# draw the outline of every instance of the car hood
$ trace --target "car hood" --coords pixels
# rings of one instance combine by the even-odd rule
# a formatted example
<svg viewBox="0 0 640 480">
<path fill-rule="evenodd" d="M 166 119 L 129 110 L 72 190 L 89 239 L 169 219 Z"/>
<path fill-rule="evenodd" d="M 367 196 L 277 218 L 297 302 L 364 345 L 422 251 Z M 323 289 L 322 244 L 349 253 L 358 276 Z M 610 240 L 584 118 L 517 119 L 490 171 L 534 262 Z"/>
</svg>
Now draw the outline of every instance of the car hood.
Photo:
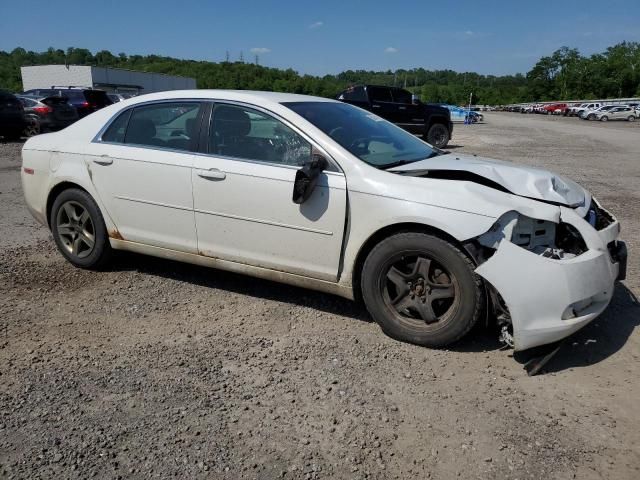
<svg viewBox="0 0 640 480">
<path fill-rule="evenodd" d="M 432 171 L 437 178 L 446 178 L 445 172 L 466 172 L 473 174 L 469 179 L 459 175 L 452 175 L 452 179 L 471 180 L 474 174 L 487 180 L 484 185 L 496 184 L 513 194 L 524 197 L 570 207 L 577 207 L 583 205 L 588 195 L 586 191 L 575 182 L 543 169 L 523 166 L 507 162 L 470 155 L 463 155 L 450 153 L 431 158 L 390 169 L 391 172 L 410 172 L 415 171 L 417 176 L 426 176 Z"/>
</svg>

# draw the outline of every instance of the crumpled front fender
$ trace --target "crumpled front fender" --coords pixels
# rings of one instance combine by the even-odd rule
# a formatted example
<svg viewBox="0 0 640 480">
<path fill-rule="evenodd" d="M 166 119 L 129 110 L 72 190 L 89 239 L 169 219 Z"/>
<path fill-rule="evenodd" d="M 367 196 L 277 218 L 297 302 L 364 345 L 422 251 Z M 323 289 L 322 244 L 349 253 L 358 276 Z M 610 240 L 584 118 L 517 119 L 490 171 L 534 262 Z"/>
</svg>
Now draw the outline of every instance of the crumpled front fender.
<svg viewBox="0 0 640 480">
<path fill-rule="evenodd" d="M 509 311 L 513 327 L 514 347 L 517 351 L 557 341 L 575 332 L 602 313 L 612 298 L 619 267 L 612 259 L 606 246 L 619 235 L 620 224 L 616 221 L 599 232 L 581 218 L 572 209 L 561 208 L 561 219 L 575 227 L 582 235 L 588 248 L 586 252 L 573 258 L 555 259 L 536 254 L 505 239 L 500 242 L 494 254 L 476 269 L 476 273 L 488 281 L 501 295 Z"/>
</svg>

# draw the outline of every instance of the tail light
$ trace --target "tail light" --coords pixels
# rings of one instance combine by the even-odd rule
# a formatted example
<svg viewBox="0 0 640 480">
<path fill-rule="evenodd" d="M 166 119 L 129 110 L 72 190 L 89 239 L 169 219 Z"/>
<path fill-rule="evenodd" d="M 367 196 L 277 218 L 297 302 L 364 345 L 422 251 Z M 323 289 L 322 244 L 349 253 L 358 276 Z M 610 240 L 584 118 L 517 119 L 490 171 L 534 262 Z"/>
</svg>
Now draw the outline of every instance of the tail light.
<svg viewBox="0 0 640 480">
<path fill-rule="evenodd" d="M 54 110 L 51 107 L 47 106 L 37 106 L 39 107 L 34 107 L 33 111 L 34 110 L 37 113 L 41 115 L 45 115 L 50 113 Z"/>
<path fill-rule="evenodd" d="M 88 108 L 90 106 L 89 102 L 85 101 L 80 104 L 80 107 L 84 108 Z"/>
</svg>

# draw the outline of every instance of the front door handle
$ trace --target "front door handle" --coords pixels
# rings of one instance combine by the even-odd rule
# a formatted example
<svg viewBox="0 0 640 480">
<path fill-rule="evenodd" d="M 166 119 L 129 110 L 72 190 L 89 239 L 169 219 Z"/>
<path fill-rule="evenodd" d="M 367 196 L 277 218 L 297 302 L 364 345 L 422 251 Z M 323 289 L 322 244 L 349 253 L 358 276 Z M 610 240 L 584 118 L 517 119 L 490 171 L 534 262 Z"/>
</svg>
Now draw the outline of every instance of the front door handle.
<svg viewBox="0 0 640 480">
<path fill-rule="evenodd" d="M 219 180 L 224 180 L 226 177 L 226 173 L 216 168 L 205 170 L 198 170 L 197 175 L 201 177 L 206 179 Z"/>
<path fill-rule="evenodd" d="M 94 159 L 94 163 L 105 166 L 110 165 L 113 163 L 113 158 L 105 154 L 106 155 L 100 155 L 100 157 L 96 159 Z"/>
</svg>

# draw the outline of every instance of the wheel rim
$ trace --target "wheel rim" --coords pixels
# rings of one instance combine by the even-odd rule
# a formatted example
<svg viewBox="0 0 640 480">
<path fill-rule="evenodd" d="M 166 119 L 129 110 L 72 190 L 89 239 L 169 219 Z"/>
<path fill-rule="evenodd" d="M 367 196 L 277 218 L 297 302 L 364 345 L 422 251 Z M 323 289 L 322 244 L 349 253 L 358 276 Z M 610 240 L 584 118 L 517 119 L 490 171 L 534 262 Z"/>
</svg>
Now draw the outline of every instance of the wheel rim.
<svg viewBox="0 0 640 480">
<path fill-rule="evenodd" d="M 444 128 L 435 128 L 431 136 L 432 136 L 433 144 L 437 146 L 440 145 L 444 144 L 446 140 L 446 134 Z"/>
<path fill-rule="evenodd" d="M 459 304 L 459 288 L 457 280 L 439 261 L 421 252 L 405 252 L 387 262 L 380 279 L 381 294 L 387 306 L 398 320 L 421 328 L 439 326 L 447 320 Z"/>
<path fill-rule="evenodd" d="M 25 136 L 34 136 L 40 133 L 40 128 L 38 124 L 34 122 L 32 122 L 26 127 L 25 132 Z"/>
<path fill-rule="evenodd" d="M 95 230 L 93 221 L 87 209 L 79 203 L 74 201 L 67 201 L 59 208 L 56 219 L 56 228 L 58 237 L 61 243 L 68 253 L 73 256 L 80 259 L 85 258 L 91 254 L 95 245 Z"/>
</svg>

